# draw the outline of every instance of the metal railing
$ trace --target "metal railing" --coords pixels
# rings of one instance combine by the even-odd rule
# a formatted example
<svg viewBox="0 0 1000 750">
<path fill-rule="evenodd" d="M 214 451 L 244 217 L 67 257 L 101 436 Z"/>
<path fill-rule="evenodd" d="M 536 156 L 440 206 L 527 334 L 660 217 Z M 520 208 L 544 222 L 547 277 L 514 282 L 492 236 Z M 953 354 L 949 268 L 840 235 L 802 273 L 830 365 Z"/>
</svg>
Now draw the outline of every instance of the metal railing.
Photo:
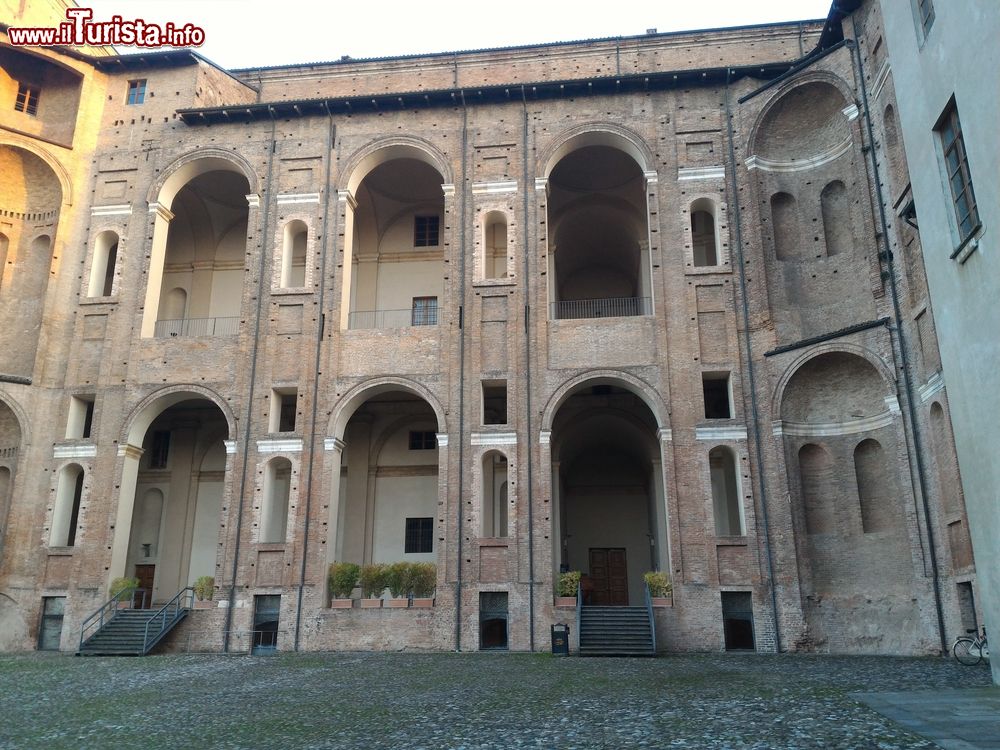
<svg viewBox="0 0 1000 750">
<path fill-rule="evenodd" d="M 140 607 L 145 608 L 147 589 L 133 587 L 121 590 L 82 622 L 79 645 L 80 650 L 88 638 L 99 631 L 116 617 L 124 602 L 128 601 L 132 602 L 130 609 L 134 607 L 135 597 L 141 593 Z"/>
<path fill-rule="evenodd" d="M 147 653 L 163 634 L 174 625 L 183 610 L 193 609 L 194 593 L 193 587 L 186 587 L 180 591 L 169 601 L 158 610 L 147 620 L 144 631 L 143 654 Z"/>
<path fill-rule="evenodd" d="M 648 583 L 644 583 L 644 594 L 651 635 L 651 640 L 653 653 L 656 654 L 656 644 L 655 621 L 653 612 L 651 591 Z"/>
<path fill-rule="evenodd" d="M 263 649 L 265 653 L 272 653 L 277 651 L 277 644 L 279 640 L 287 640 L 290 631 L 285 629 L 271 630 L 232 630 L 228 631 L 231 654 L 245 651 L 247 655 L 254 655 L 255 649 Z"/>
<path fill-rule="evenodd" d="M 18 447 L 6 447 L 0 448 L 0 459 L 13 459 L 17 457 Z"/>
<path fill-rule="evenodd" d="M 578 641 L 578 652 L 579 650 L 579 645 L 582 640 L 581 624 L 583 603 L 583 589 L 582 585 L 578 585 L 576 611 L 576 629 Z"/>
<path fill-rule="evenodd" d="M 610 317 L 631 317 L 651 314 L 651 298 L 645 297 L 622 297 L 618 298 L 591 299 L 587 300 L 567 300 L 550 303 L 550 315 L 552 320 L 580 319 Z"/>
<path fill-rule="evenodd" d="M 175 337 L 219 336 L 230 336 L 238 334 L 239 328 L 239 317 L 218 317 L 196 319 L 192 318 L 173 320 L 157 320 L 154 329 L 154 337 L 158 338 Z"/>
<path fill-rule="evenodd" d="M 357 311 L 350 312 L 348 316 L 348 329 L 352 330 L 373 329 L 389 329 L 416 326 L 430 326 L 438 324 L 438 312 L 436 308 L 416 309 Z"/>
</svg>

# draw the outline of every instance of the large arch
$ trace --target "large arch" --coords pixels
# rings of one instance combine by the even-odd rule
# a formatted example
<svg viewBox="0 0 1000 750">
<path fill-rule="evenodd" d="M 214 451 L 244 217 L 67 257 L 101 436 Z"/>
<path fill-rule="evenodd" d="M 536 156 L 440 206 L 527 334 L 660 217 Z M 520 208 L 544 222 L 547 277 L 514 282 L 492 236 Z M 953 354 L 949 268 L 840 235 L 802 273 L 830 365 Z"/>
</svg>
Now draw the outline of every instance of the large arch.
<svg viewBox="0 0 1000 750">
<path fill-rule="evenodd" d="M 226 171 L 237 172 L 248 180 L 250 194 L 259 193 L 260 179 L 252 165 L 236 152 L 215 148 L 204 148 L 178 157 L 162 171 L 148 189 L 146 198 L 148 205 L 156 204 L 169 210 L 178 191 L 193 178 L 210 171 Z"/>
<path fill-rule="evenodd" d="M 605 146 L 623 151 L 630 156 L 644 173 L 654 170 L 655 158 L 652 151 L 640 135 L 629 129 L 612 123 L 593 122 L 575 126 L 564 131 L 555 136 L 547 147 L 542 150 L 536 159 L 536 173 L 548 178 L 556 164 L 572 151 L 592 146 Z"/>
<path fill-rule="evenodd" d="M 401 391 L 409 393 L 427 402 L 435 414 L 439 433 L 447 434 L 447 425 L 445 412 L 439 400 L 428 388 L 416 381 L 406 378 L 390 376 L 365 381 L 354 386 L 341 397 L 330 418 L 327 433 L 332 438 L 343 439 L 345 426 L 357 409 L 366 401 L 375 396 L 392 391 Z"/>
<path fill-rule="evenodd" d="M 348 191 L 352 196 L 356 195 L 357 189 L 368 174 L 380 165 L 396 159 L 413 159 L 424 163 L 433 168 L 442 176 L 444 184 L 454 184 L 454 178 L 448 161 L 444 154 L 427 140 L 411 136 L 393 136 L 376 139 L 360 149 L 350 157 L 341 173 L 338 189 Z"/>
<path fill-rule="evenodd" d="M 555 414 L 566 399 L 576 392 L 595 385 L 608 385 L 620 387 L 631 392 L 642 400 L 654 416 L 658 429 L 664 429 L 668 426 L 665 416 L 670 412 L 661 395 L 653 386 L 637 377 L 625 372 L 613 370 L 593 370 L 578 375 L 566 381 L 553 392 L 543 410 L 540 428 L 543 432 L 551 430 Z"/>
</svg>

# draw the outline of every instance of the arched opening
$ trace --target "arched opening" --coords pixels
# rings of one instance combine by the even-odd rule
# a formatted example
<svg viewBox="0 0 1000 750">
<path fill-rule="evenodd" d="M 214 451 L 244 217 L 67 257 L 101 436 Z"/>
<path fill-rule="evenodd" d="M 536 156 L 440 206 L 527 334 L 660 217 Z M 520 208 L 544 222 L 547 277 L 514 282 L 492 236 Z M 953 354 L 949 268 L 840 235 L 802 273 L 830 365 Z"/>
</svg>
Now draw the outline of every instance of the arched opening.
<svg viewBox="0 0 1000 750">
<path fill-rule="evenodd" d="M 705 267 L 719 265 L 718 241 L 715 203 L 707 198 L 700 198 L 691 203 L 690 210 L 691 236 L 694 267 Z"/>
<path fill-rule="evenodd" d="M 445 235 L 443 179 L 439 171 L 422 159 L 403 157 L 382 162 L 365 174 L 354 194 L 356 205 L 348 201 L 345 255 L 351 260 L 344 267 L 342 328 L 365 329 L 437 325 L 439 302 L 443 292 Z"/>
<path fill-rule="evenodd" d="M 821 194 L 821 208 L 827 253 L 830 257 L 850 251 L 852 237 L 849 200 L 843 182 L 836 180 L 826 185 Z"/>
<path fill-rule="evenodd" d="M 884 113 L 883 121 L 885 136 L 885 149 L 888 162 L 890 181 L 893 197 L 898 196 L 907 183 L 907 167 L 900 137 L 898 119 L 892 104 L 886 106 Z"/>
<path fill-rule="evenodd" d="M 437 441 L 438 422 L 434 411 L 426 401 L 410 391 L 388 388 L 368 391 L 343 428 L 339 471 L 334 482 L 335 502 L 331 503 L 327 558 L 356 563 L 436 562 L 437 542 L 439 451 Z"/>
<path fill-rule="evenodd" d="M 289 222 L 284 226 L 281 260 L 280 283 L 281 288 L 299 288 L 305 286 L 306 259 L 306 253 L 308 234 L 308 227 L 304 221 L 296 219 Z"/>
<path fill-rule="evenodd" d="M 187 310 L 187 293 L 185 289 L 179 287 L 175 287 L 166 292 L 163 299 L 162 311 L 166 320 L 180 320 L 185 318 Z"/>
<path fill-rule="evenodd" d="M 136 418 L 130 429 L 122 477 L 118 519 L 113 552 L 111 576 L 136 576 L 151 594 L 146 603 L 166 600 L 201 576 L 215 576 L 227 462 L 224 440 L 228 431 L 227 418 L 213 402 L 192 394 L 174 394 L 154 402 Z"/>
<path fill-rule="evenodd" d="M 19 423 L 15 414 L 6 404 L 0 401 L 0 560 L 2 555 L 8 516 L 13 496 L 14 478 L 21 438 L 21 432 Z"/>
<path fill-rule="evenodd" d="M 862 528 L 864 533 L 872 533 L 886 531 L 901 524 L 896 499 L 892 496 L 886 479 L 887 471 L 886 460 L 882 446 L 876 439 L 866 439 L 858 444 L 854 452 L 854 465 L 861 512 Z"/>
<path fill-rule="evenodd" d="M 550 319 L 559 319 L 646 315 L 651 311 L 651 291 L 649 261 L 647 206 L 644 173 L 634 157 L 619 148 L 606 145 L 588 145 L 570 151 L 557 162 L 549 175 L 548 218 L 548 260 Z"/>
<path fill-rule="evenodd" d="M 836 479 L 831 455 L 824 447 L 814 444 L 806 444 L 801 447 L 798 453 L 798 463 L 801 487 L 801 494 L 806 534 L 821 534 L 836 531 L 834 509 L 831 503 L 831 490 L 835 490 Z"/>
<path fill-rule="evenodd" d="M 62 468 L 58 476 L 50 533 L 49 545 L 56 547 L 73 547 L 76 543 L 85 477 L 84 469 L 74 463 Z"/>
<path fill-rule="evenodd" d="M 248 178 L 232 164 L 215 157 L 191 161 L 171 176 L 160 191 L 152 245 L 142 335 L 162 337 L 191 336 L 224 336 L 237 334 L 242 297 L 249 207 L 247 197 L 250 188 Z M 176 308 L 168 304 L 168 297 L 176 288 L 185 292 L 187 302 L 184 313 L 178 318 Z"/>
<path fill-rule="evenodd" d="M 665 508 L 656 418 L 642 399 L 621 385 L 590 382 L 575 389 L 560 405 L 552 423 L 552 449 L 553 554 L 556 570 L 579 570 L 587 577 L 585 587 L 587 603 L 606 605 L 639 605 L 644 599 L 644 571 L 668 568 Z"/>
<path fill-rule="evenodd" d="M 9 244 L 9 239 L 6 234 L 0 233 L 0 291 L 2 291 L 4 283 L 4 278 L 7 260 L 7 256 Z"/>
<path fill-rule="evenodd" d="M 737 458 L 732 449 L 718 445 L 709 452 L 709 465 L 716 536 L 745 536 L 745 527 L 743 509 L 740 500 L 740 487 Z"/>
<path fill-rule="evenodd" d="M 485 454 L 482 461 L 482 503 L 481 516 L 482 524 L 481 535 L 486 538 L 506 538 L 508 534 L 508 475 L 507 458 L 500 452 L 492 451 Z"/>
<path fill-rule="evenodd" d="M 508 252 L 508 240 L 507 217 L 502 211 L 489 211 L 484 218 L 483 227 L 483 258 L 482 262 L 483 278 L 490 280 L 507 278 Z"/>
<path fill-rule="evenodd" d="M 805 258 L 805 249 L 802 243 L 799 225 L 798 211 L 795 198 L 791 194 L 780 192 L 772 195 L 770 202 L 773 237 L 775 255 L 778 260 L 801 260 Z"/>
<path fill-rule="evenodd" d="M 111 296 L 117 260 L 119 240 L 117 233 L 109 230 L 100 233 L 96 238 L 87 295 L 89 297 L 104 297 Z"/>
<path fill-rule="evenodd" d="M 268 462 L 264 471 L 263 495 L 260 513 L 259 542 L 264 543 L 285 543 L 287 534 L 287 523 L 292 477 L 292 464 L 287 458 L 279 457 Z"/>
</svg>

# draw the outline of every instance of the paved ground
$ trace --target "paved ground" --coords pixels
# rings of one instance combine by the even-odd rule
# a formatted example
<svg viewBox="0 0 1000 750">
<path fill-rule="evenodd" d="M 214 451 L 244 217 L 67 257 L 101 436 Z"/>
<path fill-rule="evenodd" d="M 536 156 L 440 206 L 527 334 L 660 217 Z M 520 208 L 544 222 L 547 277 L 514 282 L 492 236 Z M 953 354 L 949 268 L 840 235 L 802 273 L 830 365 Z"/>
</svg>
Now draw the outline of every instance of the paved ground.
<svg viewBox="0 0 1000 750">
<path fill-rule="evenodd" d="M 869 706 L 915 732 L 931 739 L 946 750 L 1000 750 L 1000 687 L 974 689 L 907 692 L 865 693 L 854 696 Z"/>
<path fill-rule="evenodd" d="M 0 658 L 0 748 L 386 748 L 470 750 L 532 748 L 701 748 L 778 749 L 807 748 L 935 748 L 932 744 L 850 697 L 853 692 L 943 691 L 989 685 L 987 667 L 966 668 L 944 659 L 781 656 L 705 654 L 649 659 L 580 659 L 521 654 L 381 654 L 286 654 L 271 657 L 175 656 L 115 659 L 33 655 Z"/>
</svg>

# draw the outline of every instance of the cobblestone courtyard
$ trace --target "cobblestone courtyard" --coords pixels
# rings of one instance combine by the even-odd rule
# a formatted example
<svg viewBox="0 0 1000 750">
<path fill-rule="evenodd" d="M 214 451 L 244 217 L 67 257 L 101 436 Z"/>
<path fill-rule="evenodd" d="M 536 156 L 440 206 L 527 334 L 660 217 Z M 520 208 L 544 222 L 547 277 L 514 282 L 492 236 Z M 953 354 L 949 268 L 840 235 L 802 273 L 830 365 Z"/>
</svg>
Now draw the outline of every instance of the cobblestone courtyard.
<svg viewBox="0 0 1000 750">
<path fill-rule="evenodd" d="M 139 659 L 32 655 L 0 658 L 0 747 L 5 748 L 421 748 L 782 748 L 931 748 L 936 747 L 855 701 L 849 693 L 981 687 L 990 684 L 988 667 L 964 668 L 946 659 L 783 656 L 705 654 L 673 656 L 653 660 L 557 658 L 524 654 L 437 654 L 335 653 L 262 657 L 162 656 Z"/>
</svg>

